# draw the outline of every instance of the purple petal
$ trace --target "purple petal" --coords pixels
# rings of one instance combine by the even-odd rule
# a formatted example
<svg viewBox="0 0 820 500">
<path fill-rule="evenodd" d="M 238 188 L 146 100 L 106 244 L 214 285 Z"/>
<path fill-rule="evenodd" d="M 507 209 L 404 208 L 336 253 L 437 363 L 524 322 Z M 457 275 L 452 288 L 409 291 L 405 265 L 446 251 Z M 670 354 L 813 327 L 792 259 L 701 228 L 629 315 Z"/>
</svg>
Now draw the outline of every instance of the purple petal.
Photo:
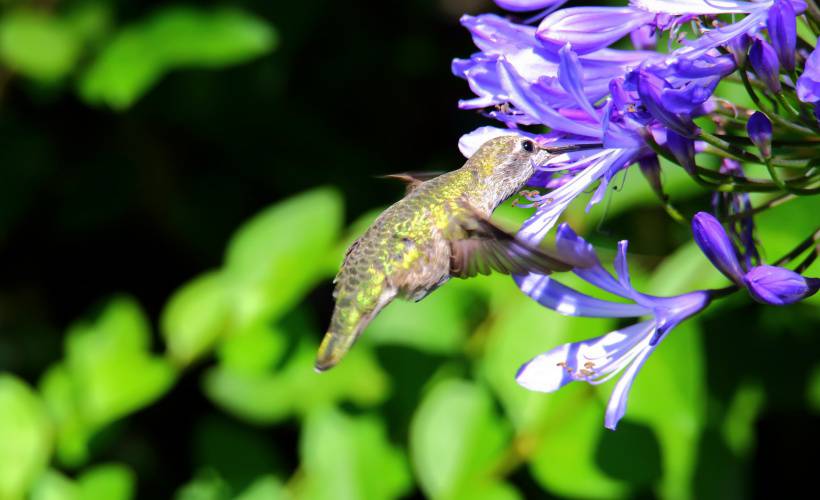
<svg viewBox="0 0 820 500">
<path fill-rule="evenodd" d="M 694 174 L 696 170 L 696 166 L 694 158 L 695 153 L 693 140 L 682 136 L 671 130 L 666 133 L 666 145 L 680 165 L 690 174 Z"/>
<path fill-rule="evenodd" d="M 788 269 L 767 265 L 761 265 L 753 268 L 744 276 L 743 280 L 752 298 L 761 303 L 779 306 L 791 304 L 799 301 L 814 293 L 816 289 L 812 290 L 809 281 L 802 276 Z"/>
<path fill-rule="evenodd" d="M 560 61 L 558 72 L 558 78 L 561 85 L 575 100 L 578 106 L 589 114 L 592 119 L 598 121 L 599 117 L 587 98 L 584 91 L 582 71 L 577 54 L 572 49 L 569 43 L 559 51 Z"/>
<path fill-rule="evenodd" d="M 762 39 L 756 39 L 752 45 L 749 54 L 749 61 L 755 73 L 771 92 L 775 93 L 779 93 L 782 89 L 779 79 L 780 66 L 778 60 L 777 54 L 772 46 Z"/>
<path fill-rule="evenodd" d="M 798 98 L 803 102 L 815 103 L 820 101 L 820 38 L 818 38 L 817 45 L 807 59 L 803 73 L 798 79 L 796 85 Z"/>
<path fill-rule="evenodd" d="M 642 351 L 652 330 L 652 321 L 635 324 L 623 329 L 611 332 L 599 337 L 579 342 L 563 344 L 535 357 L 520 368 L 516 376 L 516 381 L 522 386 L 530 390 L 542 392 L 554 392 L 573 380 L 597 383 L 619 372 Z"/>
<path fill-rule="evenodd" d="M 514 279 L 521 290 L 542 305 L 568 316 L 599 317 L 610 317 L 615 318 L 636 317 L 651 314 L 651 310 L 647 308 L 636 304 L 620 303 L 598 299 L 579 292 L 543 275 L 533 273 L 523 276 L 515 276 Z"/>
<path fill-rule="evenodd" d="M 796 31 L 797 27 L 795 10 L 790 1 L 786 0 L 775 0 L 774 4 L 770 9 L 768 14 L 767 25 L 768 32 L 773 46 L 779 58 L 780 65 L 788 71 L 794 70 L 795 66 Z"/>
<path fill-rule="evenodd" d="M 667 108 L 661 97 L 662 90 L 670 86 L 664 80 L 646 71 L 640 70 L 637 74 L 637 88 L 641 101 L 652 116 L 661 122 L 661 124 L 683 136 L 692 136 L 693 128 L 692 124 Z"/>
<path fill-rule="evenodd" d="M 577 54 L 586 54 L 607 47 L 636 29 L 652 21 L 655 15 L 628 7 L 573 7 L 559 10 L 545 18 L 538 27 L 537 37 L 546 49 L 557 52 L 569 42 Z"/>
<path fill-rule="evenodd" d="M 614 264 L 615 270 L 619 280 L 619 282 L 623 288 L 630 290 L 632 289 L 627 257 L 628 241 L 624 240 L 618 241 L 618 248 Z"/>
<path fill-rule="evenodd" d="M 699 212 L 692 218 L 692 230 L 695 241 L 703 252 L 716 268 L 735 283 L 741 283 L 743 278 L 743 272 L 738 261 L 735 250 L 726 232 L 718 220 L 713 216 L 705 212 Z"/>
<path fill-rule="evenodd" d="M 505 10 L 517 12 L 530 11 L 559 5 L 567 2 L 569 0 L 493 0 L 497 5 Z"/>
<path fill-rule="evenodd" d="M 771 158 L 772 123 L 764 113 L 756 110 L 749 119 L 747 123 L 747 133 L 752 142 L 760 151 L 764 158 Z"/>
<path fill-rule="evenodd" d="M 562 223 L 556 232 L 556 249 L 561 256 L 586 263 L 587 265 L 575 267 L 572 272 L 586 281 L 610 293 L 626 298 L 631 298 L 633 294 L 629 289 L 625 288 L 607 271 L 603 268 L 595 252 L 594 247 L 574 232 L 567 223 Z"/>
<path fill-rule="evenodd" d="M 747 0 L 637 0 L 630 0 L 630 5 L 640 9 L 655 13 L 678 15 L 691 14 L 716 14 L 747 13 L 762 7 Z"/>
<path fill-rule="evenodd" d="M 611 168 L 619 168 L 625 165 L 631 164 L 640 153 L 640 150 L 618 149 L 607 149 L 595 153 L 588 158 L 589 164 L 570 181 L 559 188 L 545 195 L 545 203 L 540 206 L 533 216 L 524 223 L 518 235 L 526 241 L 539 244 L 554 225 L 567 206 L 589 186 L 604 175 Z"/>
<path fill-rule="evenodd" d="M 508 95 L 509 101 L 518 109 L 553 129 L 584 136 L 595 137 L 600 137 L 602 131 L 597 127 L 583 124 L 577 121 L 568 119 L 560 114 L 538 97 L 538 93 L 529 83 L 522 79 L 509 62 L 500 59 L 498 66 L 498 70 L 502 86 Z"/>
<path fill-rule="evenodd" d="M 654 27 L 650 25 L 643 25 L 630 33 L 630 39 L 634 47 L 639 50 L 655 50 L 657 41 L 656 31 Z"/>
<path fill-rule="evenodd" d="M 622 375 L 614 387 L 607 405 L 605 416 L 605 427 L 611 430 L 615 430 L 620 420 L 624 415 L 626 411 L 629 392 L 637 374 L 640 370 L 648 357 L 654 350 L 656 346 L 648 346 L 638 354 L 637 358 L 633 361 Z"/>
</svg>

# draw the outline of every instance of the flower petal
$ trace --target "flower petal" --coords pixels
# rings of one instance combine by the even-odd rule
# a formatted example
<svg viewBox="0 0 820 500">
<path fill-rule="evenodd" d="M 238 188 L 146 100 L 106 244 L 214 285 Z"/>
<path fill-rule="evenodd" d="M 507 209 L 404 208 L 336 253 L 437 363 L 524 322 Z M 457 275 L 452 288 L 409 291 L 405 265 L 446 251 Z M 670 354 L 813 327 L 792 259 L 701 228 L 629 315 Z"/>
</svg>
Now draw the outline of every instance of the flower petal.
<svg viewBox="0 0 820 500">
<path fill-rule="evenodd" d="M 786 268 L 767 265 L 753 267 L 745 276 L 743 280 L 750 294 L 756 301 L 766 304 L 779 306 L 791 304 L 799 301 L 814 293 L 816 290 L 812 291 L 808 279 Z"/>
<path fill-rule="evenodd" d="M 582 71 L 577 54 L 572 49 L 569 43 L 559 51 L 560 61 L 558 72 L 558 78 L 561 85 L 575 100 L 578 106 L 589 114 L 591 118 L 597 121 L 599 118 L 586 96 L 584 89 Z"/>
<path fill-rule="evenodd" d="M 716 268 L 735 283 L 741 283 L 743 278 L 743 272 L 738 261 L 736 252 L 726 232 L 719 221 L 713 216 L 705 212 L 699 212 L 692 218 L 692 230 L 695 241 L 703 252 Z"/>
<path fill-rule="evenodd" d="M 575 7 L 558 10 L 544 19 L 538 27 L 536 36 L 545 48 L 557 53 L 565 44 L 570 43 L 575 51 L 579 54 L 586 54 L 606 47 L 627 35 L 632 31 L 654 20 L 654 15 L 644 11 L 627 7 Z"/>
<path fill-rule="evenodd" d="M 569 0 L 493 0 L 500 7 L 506 10 L 517 12 L 530 11 L 559 5 L 567 2 Z"/>
<path fill-rule="evenodd" d="M 651 309 L 632 303 L 619 303 L 600 299 L 584 294 L 562 284 L 546 276 L 533 273 L 521 276 L 514 276 L 514 280 L 522 291 L 542 305 L 564 315 L 571 316 L 624 318 L 629 317 L 638 317 L 652 313 Z"/>
<path fill-rule="evenodd" d="M 818 37 L 818 44 L 806 60 L 804 71 L 797 81 L 796 85 L 798 98 L 803 102 L 815 103 L 820 101 L 820 37 Z"/>
<path fill-rule="evenodd" d="M 620 378 L 613 389 L 606 409 L 605 418 L 605 427 L 611 430 L 615 430 L 620 420 L 624 415 L 626 411 L 629 392 L 636 376 L 649 356 L 654 351 L 655 346 L 648 346 L 640 352 Z"/>
</svg>

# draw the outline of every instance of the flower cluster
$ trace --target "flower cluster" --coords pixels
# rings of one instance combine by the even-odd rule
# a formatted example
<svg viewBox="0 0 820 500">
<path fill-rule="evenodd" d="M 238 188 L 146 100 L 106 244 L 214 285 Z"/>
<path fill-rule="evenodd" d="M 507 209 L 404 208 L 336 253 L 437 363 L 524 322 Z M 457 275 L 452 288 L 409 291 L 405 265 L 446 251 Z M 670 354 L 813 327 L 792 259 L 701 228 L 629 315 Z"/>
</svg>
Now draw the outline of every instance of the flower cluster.
<svg viewBox="0 0 820 500">
<path fill-rule="evenodd" d="M 598 288 L 630 301 L 610 302 L 581 294 L 548 277 L 533 274 L 515 277 L 521 289 L 538 302 L 563 314 L 602 317 L 650 317 L 631 326 L 588 341 L 560 346 L 524 364 L 517 378 L 523 387 L 550 392 L 575 379 L 597 384 L 626 370 L 616 385 L 606 414 L 606 426 L 613 429 L 625 411 L 628 391 L 639 368 L 673 326 L 704 309 L 715 298 L 745 288 L 755 301 L 771 305 L 790 305 L 818 291 L 818 280 L 802 274 L 817 254 L 817 231 L 798 250 L 815 250 L 793 269 L 784 267 L 801 254 L 797 251 L 774 265 L 762 264 L 755 233 L 754 214 L 794 198 L 820 193 L 820 175 L 815 158 L 820 156 L 820 49 L 815 49 L 820 31 L 820 10 L 814 0 L 631 0 L 620 6 L 567 7 L 562 0 L 495 0 L 508 15 L 488 14 L 461 18 L 480 52 L 452 62 L 453 74 L 466 80 L 475 96 L 458 102 L 461 109 L 479 111 L 503 125 L 483 127 L 463 137 L 459 146 L 467 157 L 485 140 L 504 133 L 531 136 L 545 147 L 583 143 L 589 147 L 556 156 L 538 168 L 523 196 L 536 211 L 523 225 L 518 236 L 531 243 L 541 243 L 573 200 L 594 187 L 588 206 L 601 202 L 615 174 L 636 163 L 672 217 L 684 222 L 686 218 L 668 204 L 661 180 L 661 157 L 678 165 L 696 182 L 712 190 L 712 215 L 702 211 L 691 217 L 693 237 L 706 256 L 733 284 L 721 291 L 700 290 L 675 297 L 655 297 L 640 293 L 631 287 L 626 260 L 626 242 L 619 243 L 615 277 L 602 267 L 592 247 L 563 224 L 556 233 L 557 247 L 575 260 L 586 258 L 590 266 L 573 272 Z M 726 79 L 743 86 L 754 106 L 748 108 L 715 95 L 718 84 Z M 748 192 L 772 193 L 768 205 L 753 207 Z M 709 154 L 721 157 L 720 168 L 702 167 L 697 155 Z M 768 177 L 750 177 L 745 170 L 755 164 L 765 167 Z"/>
</svg>

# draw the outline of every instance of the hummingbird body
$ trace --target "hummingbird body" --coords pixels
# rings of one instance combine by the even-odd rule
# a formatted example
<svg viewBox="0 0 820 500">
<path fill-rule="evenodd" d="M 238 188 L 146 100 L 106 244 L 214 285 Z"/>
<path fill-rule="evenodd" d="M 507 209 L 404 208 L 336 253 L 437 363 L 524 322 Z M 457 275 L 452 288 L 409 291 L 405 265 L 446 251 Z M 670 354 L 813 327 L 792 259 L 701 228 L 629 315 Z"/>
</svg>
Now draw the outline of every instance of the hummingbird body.
<svg viewBox="0 0 820 500">
<path fill-rule="evenodd" d="M 521 137 L 505 136 L 488 141 L 459 169 L 423 182 L 408 176 L 411 186 L 407 195 L 382 213 L 372 225 L 349 249 L 335 281 L 334 297 L 336 302 L 329 328 L 319 349 L 316 365 L 317 371 L 323 371 L 335 365 L 348 350 L 375 315 L 395 298 L 419 301 L 453 276 L 468 277 L 494 269 L 504 272 L 525 272 L 535 269 L 542 273 L 571 267 L 560 261 L 526 245 L 493 226 L 488 219 L 497 206 L 520 189 L 534 173 L 535 165 L 545 163 L 550 153 Z"/>
</svg>

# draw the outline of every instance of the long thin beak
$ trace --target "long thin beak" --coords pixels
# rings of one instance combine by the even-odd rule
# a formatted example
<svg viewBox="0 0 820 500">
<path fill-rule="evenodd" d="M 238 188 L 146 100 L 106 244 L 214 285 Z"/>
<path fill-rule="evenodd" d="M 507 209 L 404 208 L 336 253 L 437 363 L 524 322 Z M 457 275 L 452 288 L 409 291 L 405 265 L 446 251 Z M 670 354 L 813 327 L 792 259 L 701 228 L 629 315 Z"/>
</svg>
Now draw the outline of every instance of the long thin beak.
<svg viewBox="0 0 820 500">
<path fill-rule="evenodd" d="M 558 154 L 583 150 L 596 149 L 604 148 L 602 143 L 596 143 L 594 144 L 576 144 L 564 146 L 548 147 L 541 147 L 541 149 L 546 151 L 552 154 Z"/>
</svg>

